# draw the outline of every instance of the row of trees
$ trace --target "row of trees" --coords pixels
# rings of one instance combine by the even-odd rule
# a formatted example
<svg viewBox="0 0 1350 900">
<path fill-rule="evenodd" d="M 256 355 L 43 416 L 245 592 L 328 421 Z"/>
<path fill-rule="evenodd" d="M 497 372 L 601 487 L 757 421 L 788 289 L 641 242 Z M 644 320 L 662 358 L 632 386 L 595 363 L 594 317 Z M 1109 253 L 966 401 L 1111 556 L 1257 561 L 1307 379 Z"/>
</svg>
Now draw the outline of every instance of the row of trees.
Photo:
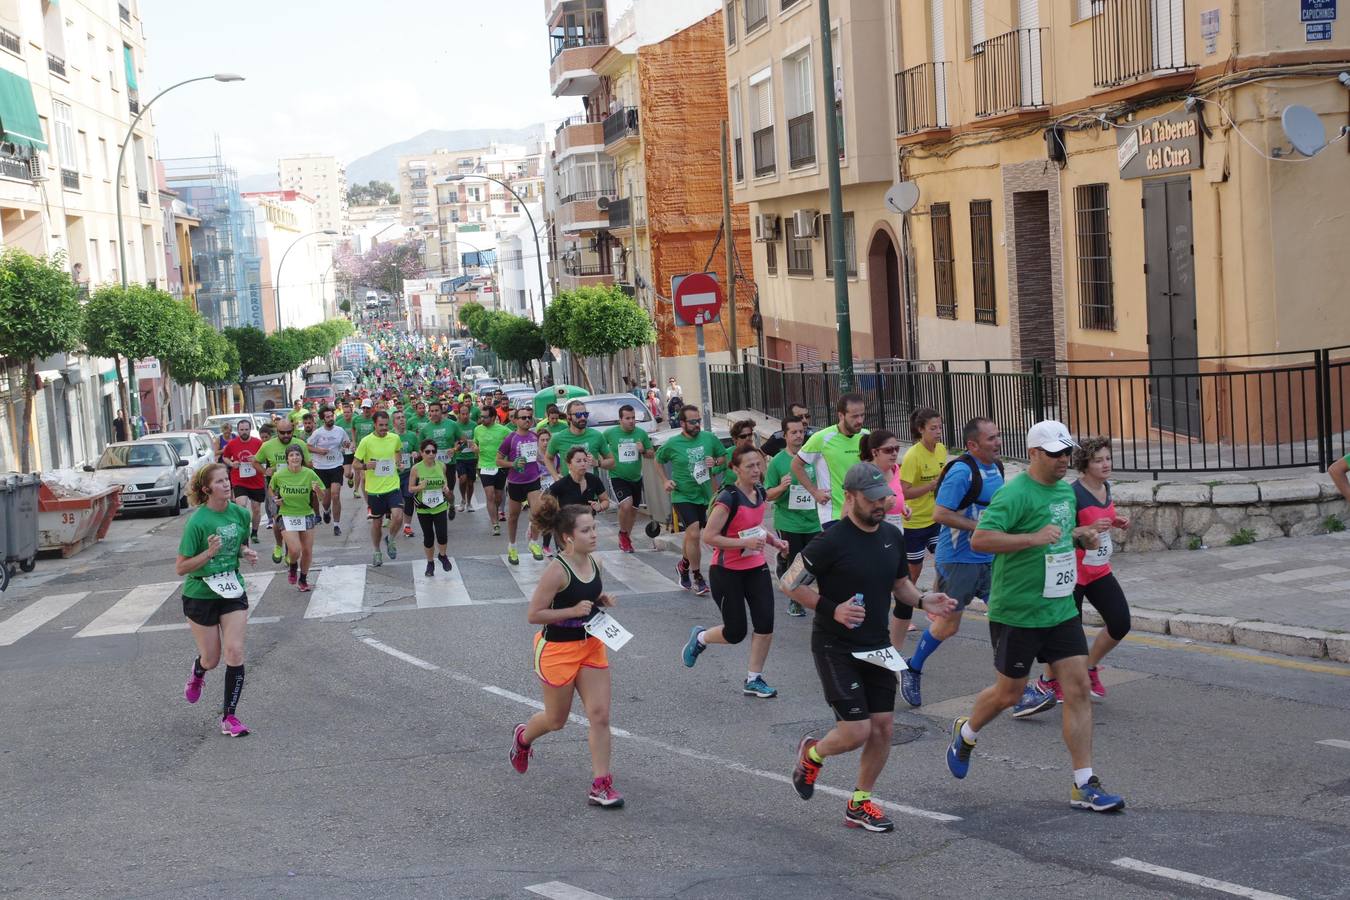
<svg viewBox="0 0 1350 900">
<path fill-rule="evenodd" d="M 350 186 L 348 192 L 348 200 L 350 205 L 377 205 L 383 202 L 397 206 L 400 202 L 400 196 L 394 186 L 389 182 L 378 180 L 372 180 L 365 184 L 357 183 Z"/>
<path fill-rule="evenodd" d="M 295 370 L 311 360 L 325 357 L 356 330 L 349 319 L 337 318 L 304 328 L 286 328 L 269 335 L 253 326 L 224 329 L 223 338 L 234 348 L 238 362 L 235 370 L 240 383 L 251 377 L 276 373 L 286 373 L 290 392 L 294 394 L 293 375 Z"/>
</svg>

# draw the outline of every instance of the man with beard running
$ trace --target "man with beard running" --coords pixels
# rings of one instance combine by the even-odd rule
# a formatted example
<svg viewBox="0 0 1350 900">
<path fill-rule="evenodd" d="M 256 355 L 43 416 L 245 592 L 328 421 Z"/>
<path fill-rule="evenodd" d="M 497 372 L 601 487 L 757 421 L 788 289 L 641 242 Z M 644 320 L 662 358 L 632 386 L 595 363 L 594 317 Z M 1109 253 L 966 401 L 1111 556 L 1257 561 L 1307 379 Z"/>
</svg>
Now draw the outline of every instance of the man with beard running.
<svg viewBox="0 0 1350 900">
<path fill-rule="evenodd" d="M 311 434 L 307 442 L 310 448 L 315 469 L 325 489 L 321 498 L 322 516 L 324 524 L 333 523 L 333 535 L 341 535 L 341 491 L 343 478 L 345 454 L 355 449 L 350 436 L 345 430 L 336 426 L 334 409 L 324 406 L 321 411 L 322 425 Z"/>
<path fill-rule="evenodd" d="M 865 409 L 864 397 L 857 393 L 845 393 L 840 396 L 836 404 L 837 424 L 823 429 L 806 440 L 792 463 L 792 473 L 800 484 L 806 487 L 818 504 L 817 510 L 823 529 L 828 529 L 844 516 L 844 492 L 842 485 L 845 476 L 851 467 L 859 461 L 861 438 L 869 432 L 862 425 Z M 808 463 L 815 467 L 814 478 L 807 470 Z"/>
</svg>

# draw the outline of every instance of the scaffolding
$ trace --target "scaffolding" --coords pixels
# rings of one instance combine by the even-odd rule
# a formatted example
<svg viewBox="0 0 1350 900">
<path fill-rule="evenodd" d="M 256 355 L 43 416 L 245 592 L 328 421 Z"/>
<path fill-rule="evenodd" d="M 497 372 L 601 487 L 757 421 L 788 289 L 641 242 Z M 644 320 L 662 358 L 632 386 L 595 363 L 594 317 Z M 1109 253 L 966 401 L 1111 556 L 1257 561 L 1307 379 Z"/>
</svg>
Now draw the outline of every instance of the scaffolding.
<svg viewBox="0 0 1350 900">
<path fill-rule="evenodd" d="M 163 160 L 166 182 L 201 217 L 201 227 L 192 231 L 192 248 L 195 279 L 200 286 L 197 296 L 199 311 L 217 330 L 243 326 L 264 327 L 261 291 L 261 259 L 258 249 L 253 208 L 245 203 L 239 190 L 237 172 L 221 158 L 218 139 L 214 156 Z"/>
</svg>

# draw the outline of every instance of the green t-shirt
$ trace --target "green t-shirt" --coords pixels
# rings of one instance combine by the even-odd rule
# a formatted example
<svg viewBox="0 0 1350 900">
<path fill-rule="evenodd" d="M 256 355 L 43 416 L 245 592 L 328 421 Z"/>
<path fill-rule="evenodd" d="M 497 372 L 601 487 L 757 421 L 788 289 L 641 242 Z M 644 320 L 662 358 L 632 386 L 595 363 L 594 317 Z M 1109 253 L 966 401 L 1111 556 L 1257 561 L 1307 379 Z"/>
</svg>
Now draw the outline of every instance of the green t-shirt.
<svg viewBox="0 0 1350 900">
<path fill-rule="evenodd" d="M 989 620 L 1021 628 L 1051 628 L 1079 615 L 1072 595 L 1077 573 L 1072 533 L 1076 523 L 1075 493 L 1067 481 L 1059 481 L 1046 486 L 1023 472 L 1000 488 L 980 517 L 976 530 L 991 530 L 1009 534 L 1030 534 L 1053 522 L 1061 528 L 1061 537 L 1055 544 L 1030 548 L 1012 553 L 997 553 L 994 558 L 988 612 Z"/>
<path fill-rule="evenodd" d="M 566 452 L 575 446 L 585 446 L 598 463 L 605 456 L 610 455 L 609 445 L 604 434 L 596 429 L 588 427 L 580 434 L 575 434 L 569 428 L 553 433 L 548 442 L 547 449 L 548 458 L 555 460 L 555 464 L 560 475 L 567 474 Z"/>
<path fill-rule="evenodd" d="M 294 424 L 298 425 L 307 411 L 303 408 L 298 410 L 291 410 L 288 414 L 288 419 Z"/>
<path fill-rule="evenodd" d="M 455 461 L 477 461 L 477 454 L 467 446 L 467 442 L 472 439 L 475 426 L 471 423 L 459 422 L 456 418 L 455 423 L 458 427 L 459 431 L 459 438 L 465 442 L 460 451 L 455 457 Z"/>
<path fill-rule="evenodd" d="M 240 550 L 251 526 L 251 514 L 243 507 L 231 502 L 223 512 L 217 512 L 206 506 L 198 507 L 188 520 L 179 544 L 178 553 L 185 557 L 193 557 L 207 549 L 209 537 L 213 534 L 220 536 L 221 546 L 219 551 L 199 569 L 185 576 L 183 592 L 186 597 L 201 599 L 220 599 L 218 595 L 202 581 L 204 577 L 238 570 Z"/>
<path fill-rule="evenodd" d="M 310 500 L 312 485 L 317 484 L 321 489 L 324 485 L 313 469 L 302 467 L 298 473 L 290 471 L 288 467 L 283 467 L 274 473 L 270 480 L 271 491 L 280 499 L 280 515 L 285 516 L 306 516 L 313 512 Z"/>
<path fill-rule="evenodd" d="M 785 449 L 776 454 L 769 462 L 764 479 L 765 489 L 776 488 L 785 474 L 790 477 L 790 487 L 774 501 L 774 525 L 778 530 L 798 534 L 814 534 L 822 530 L 815 501 L 802 489 L 794 492 L 793 488 L 800 484 L 791 470 L 792 455 Z M 815 478 L 815 464 L 805 464 L 808 476 Z"/>
<path fill-rule="evenodd" d="M 274 437 L 263 443 L 255 455 L 255 459 L 265 467 L 275 469 L 284 468 L 286 464 L 285 457 L 288 445 L 282 443 L 278 437 Z M 290 445 L 301 447 L 305 466 L 311 466 L 311 453 L 306 443 L 293 437 Z"/>
<path fill-rule="evenodd" d="M 837 425 L 825 428 L 812 434 L 805 442 L 798 454 L 804 463 L 814 464 L 816 468 L 815 484 L 818 488 L 831 492 L 832 502 L 829 507 L 820 509 L 821 523 L 844 518 L 844 497 L 843 482 L 848 469 L 859 461 L 861 437 L 869 433 L 865 428 L 850 437 L 842 436 Z"/>
<path fill-rule="evenodd" d="M 415 430 L 411 429 L 399 434 L 401 445 L 400 469 L 408 469 L 415 463 L 420 454 L 421 437 Z"/>
<path fill-rule="evenodd" d="M 550 424 L 546 421 L 539 423 L 536 430 L 540 432 L 548 431 L 552 437 L 560 432 L 568 430 L 568 426 L 566 422 L 560 421 Z"/>
<path fill-rule="evenodd" d="M 642 452 L 653 448 L 650 438 L 644 430 L 635 427 L 632 432 L 626 432 L 617 424 L 606 431 L 605 435 L 610 453 L 616 460 L 610 476 L 633 482 L 640 482 L 642 478 Z"/>
<path fill-rule="evenodd" d="M 353 420 L 351 429 L 354 436 L 354 440 L 358 443 L 367 436 L 373 433 L 374 429 L 374 419 L 370 417 L 358 414 Z"/>
<path fill-rule="evenodd" d="M 415 495 L 416 508 L 419 512 L 432 513 L 437 513 L 448 510 L 448 499 L 438 505 L 431 507 L 422 506 L 423 497 L 426 490 L 440 491 L 444 497 L 448 496 L 446 470 L 441 463 L 434 463 L 429 466 L 424 462 L 419 462 L 414 466 L 422 491 Z"/>
<path fill-rule="evenodd" d="M 406 419 L 408 424 L 409 430 L 415 433 L 420 433 L 421 428 L 430 420 L 424 416 L 419 416 L 411 413 L 406 415 Z"/>
<path fill-rule="evenodd" d="M 671 497 L 672 503 L 694 503 L 706 506 L 712 499 L 711 460 L 729 454 L 727 450 L 716 436 L 703 430 L 692 440 L 682 431 L 665 442 L 657 452 L 656 459 L 658 463 L 671 463 L 675 488 Z"/>
<path fill-rule="evenodd" d="M 383 494 L 398 490 L 399 486 L 399 478 L 397 468 L 398 455 L 402 446 L 402 439 L 396 434 L 389 432 L 382 438 L 370 433 L 358 443 L 354 457 L 365 465 L 363 485 L 367 494 Z M 387 475 L 377 475 L 375 461 L 388 459 L 392 464 L 392 473 Z"/>
<path fill-rule="evenodd" d="M 444 419 L 439 423 L 433 423 L 428 420 L 419 431 L 419 437 L 424 440 L 431 439 L 435 441 L 439 452 L 437 457 L 440 462 L 448 462 L 452 457 L 451 453 L 456 442 L 461 438 L 462 426 L 456 420 Z"/>
<path fill-rule="evenodd" d="M 473 439 L 478 447 L 478 463 L 479 469 L 498 469 L 496 459 L 501 444 L 512 430 L 503 424 L 497 423 L 490 426 L 477 425 L 473 433 Z"/>
<path fill-rule="evenodd" d="M 334 421 L 335 427 L 344 429 L 350 436 L 353 432 L 352 420 L 341 414 L 336 414 Z"/>
</svg>

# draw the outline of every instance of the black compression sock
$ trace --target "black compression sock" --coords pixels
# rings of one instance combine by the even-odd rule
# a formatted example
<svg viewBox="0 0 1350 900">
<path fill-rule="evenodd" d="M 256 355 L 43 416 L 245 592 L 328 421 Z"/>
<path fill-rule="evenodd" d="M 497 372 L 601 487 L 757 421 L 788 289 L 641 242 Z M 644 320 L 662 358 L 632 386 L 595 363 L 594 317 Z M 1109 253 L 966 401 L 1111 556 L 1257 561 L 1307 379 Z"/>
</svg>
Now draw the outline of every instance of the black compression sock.
<svg viewBox="0 0 1350 900">
<path fill-rule="evenodd" d="M 198 678 L 203 678 L 207 670 L 202 667 L 200 656 L 199 656 L 194 660 L 193 667 L 194 676 Z"/>
<path fill-rule="evenodd" d="M 224 705 L 223 715 L 233 715 L 236 710 L 244 684 L 245 668 L 242 664 L 238 666 L 227 666 L 225 676 Z"/>
</svg>

